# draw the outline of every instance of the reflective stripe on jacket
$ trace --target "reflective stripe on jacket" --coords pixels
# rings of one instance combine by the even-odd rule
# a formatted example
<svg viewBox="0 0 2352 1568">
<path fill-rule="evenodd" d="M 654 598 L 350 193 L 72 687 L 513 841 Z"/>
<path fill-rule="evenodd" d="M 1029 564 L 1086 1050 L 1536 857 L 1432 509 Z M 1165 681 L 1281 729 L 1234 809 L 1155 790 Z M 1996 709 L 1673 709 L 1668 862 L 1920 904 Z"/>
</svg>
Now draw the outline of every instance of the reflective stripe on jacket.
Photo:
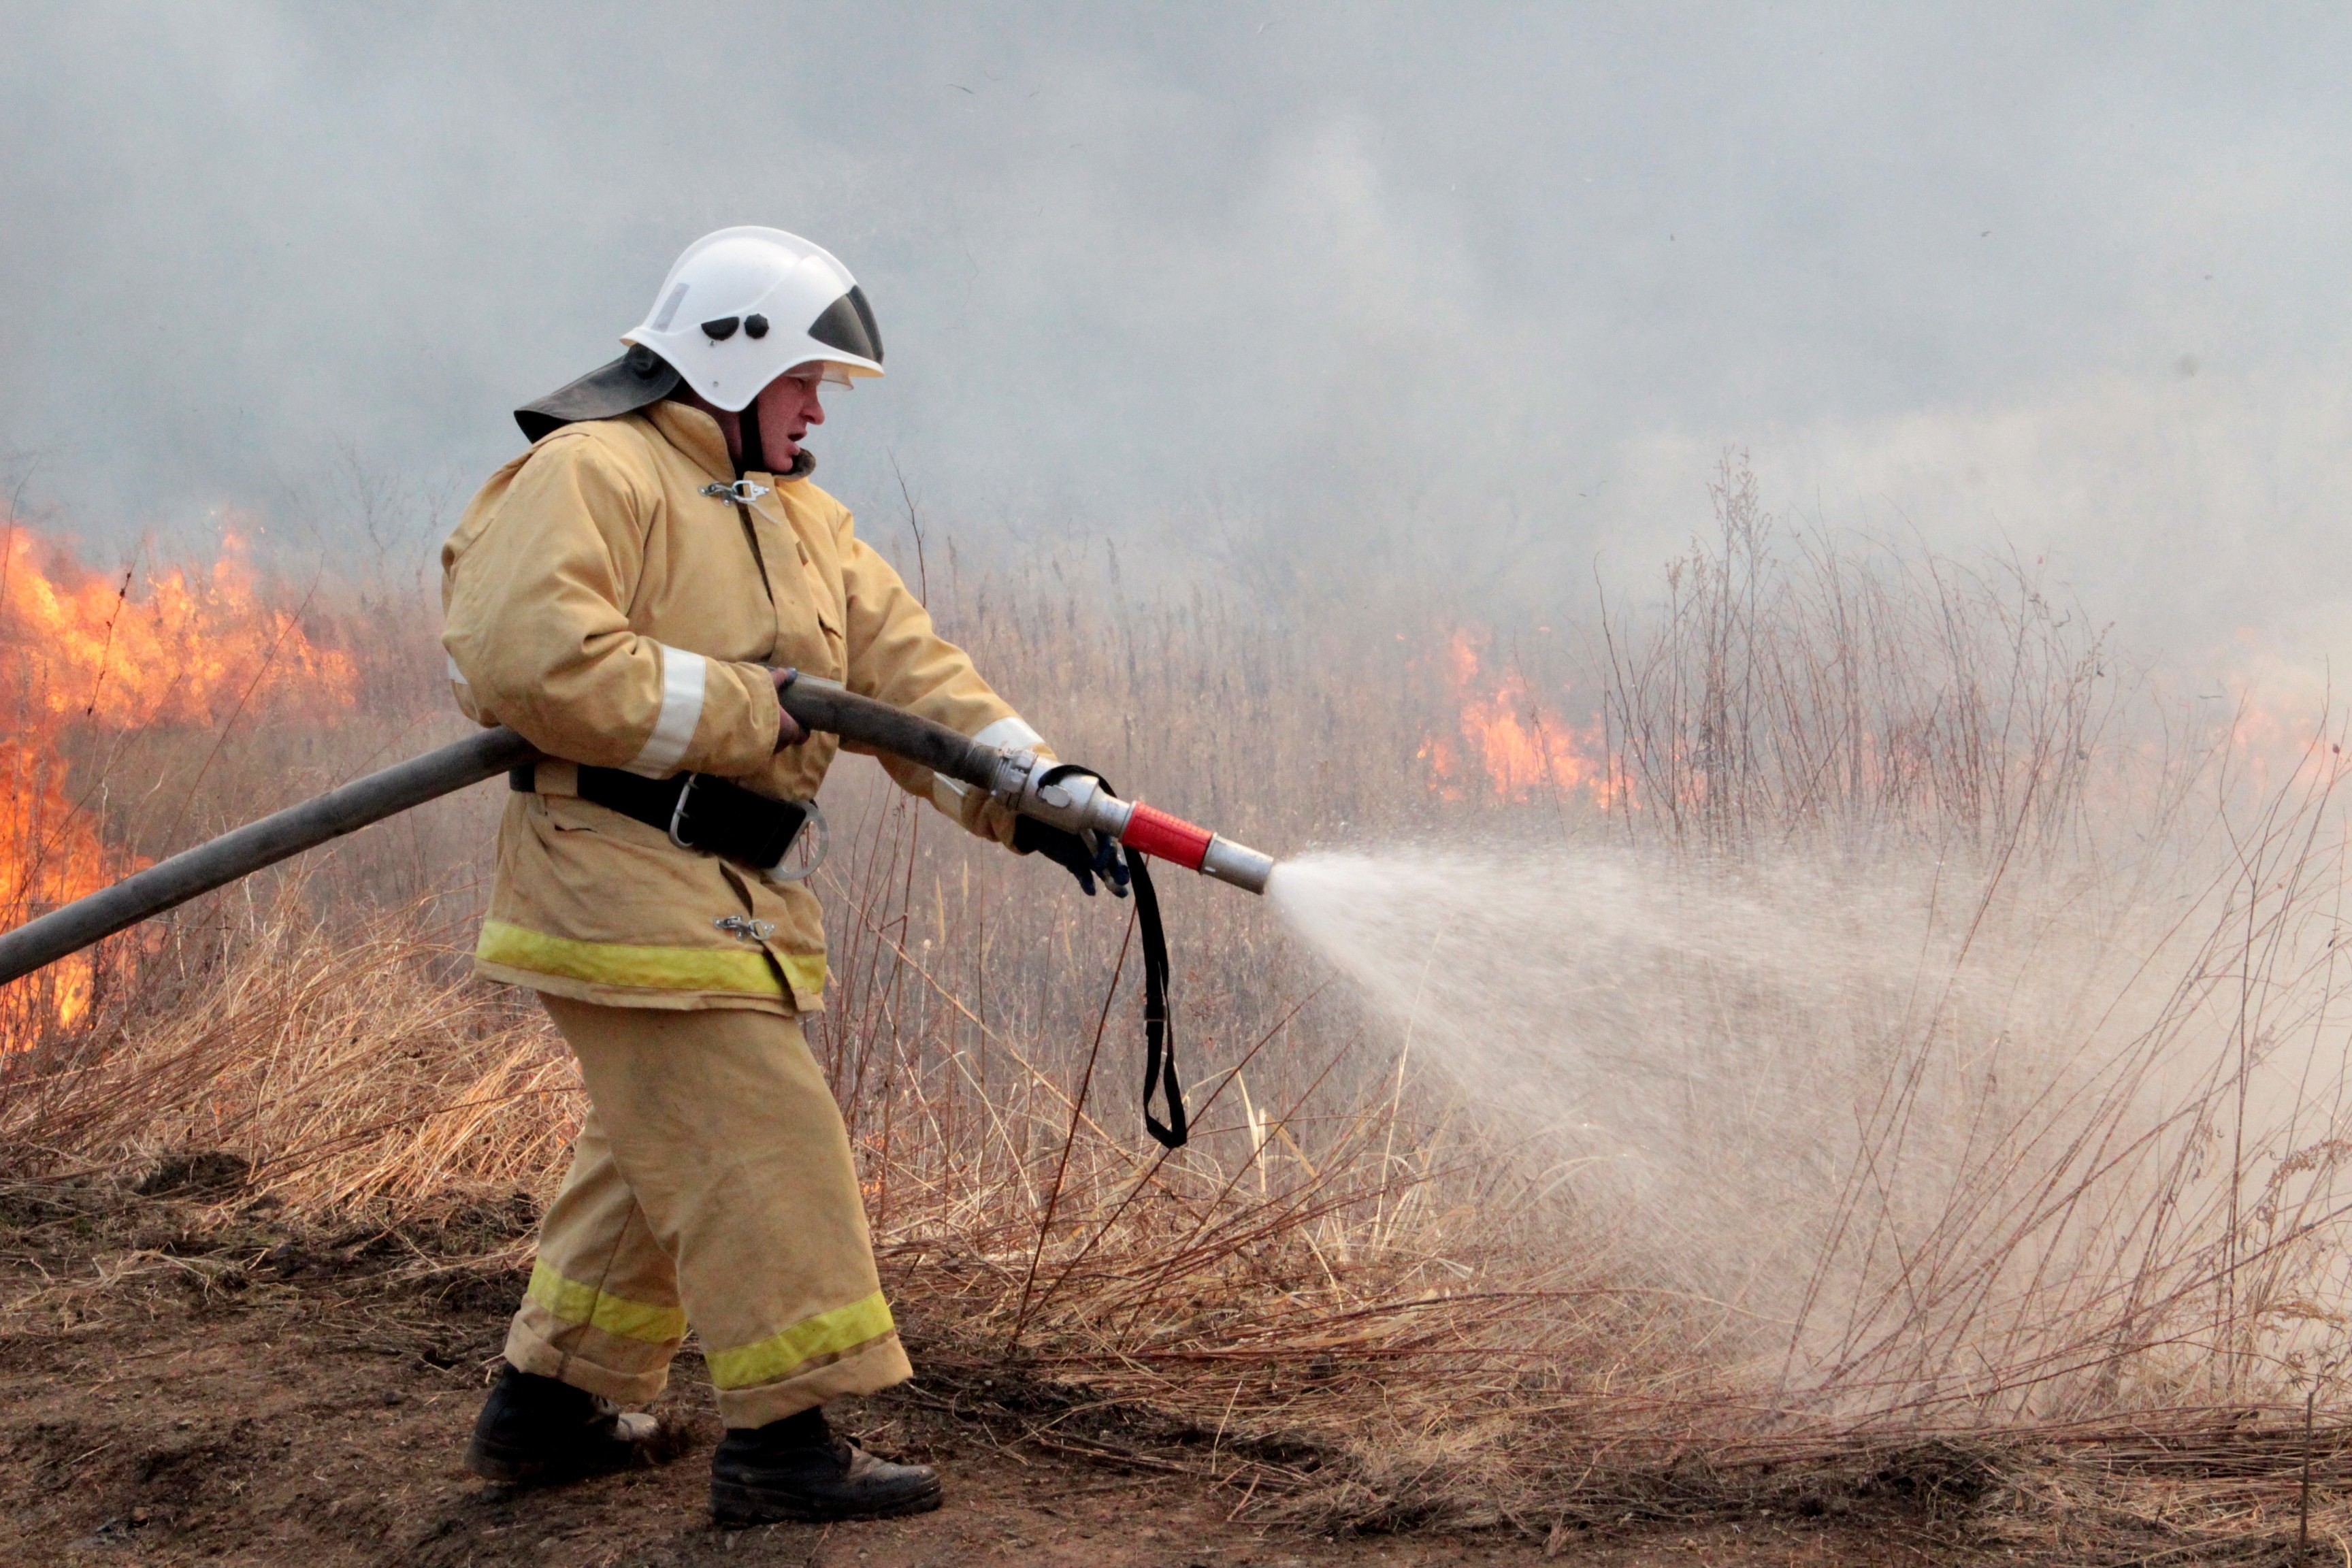
<svg viewBox="0 0 2352 1568">
<path fill-rule="evenodd" d="M 772 667 L 794 667 L 996 743 L 1036 744 L 1035 734 L 981 678 L 963 651 L 943 638 L 890 565 L 856 537 L 848 510 L 808 480 L 805 455 L 791 475 L 751 477 L 771 490 L 745 507 L 704 490 L 735 479 L 719 426 L 701 410 L 667 401 L 623 417 L 563 426 L 490 478 L 443 549 L 444 643 L 459 706 L 482 724 L 508 723 L 560 763 L 540 764 L 535 793 L 510 795 L 500 827 L 496 879 L 476 959 L 481 975 L 604 1005 L 792 1011 L 821 1008 L 825 973 L 824 931 L 815 895 L 671 843 L 665 832 L 577 797 L 572 763 L 626 769 L 654 778 L 690 771 L 723 775 L 772 798 L 814 798 L 839 744 L 824 734 L 780 752 Z M 979 834 L 1009 842 L 1012 819 L 992 800 L 892 757 L 882 760 L 892 777 Z"/>
</svg>

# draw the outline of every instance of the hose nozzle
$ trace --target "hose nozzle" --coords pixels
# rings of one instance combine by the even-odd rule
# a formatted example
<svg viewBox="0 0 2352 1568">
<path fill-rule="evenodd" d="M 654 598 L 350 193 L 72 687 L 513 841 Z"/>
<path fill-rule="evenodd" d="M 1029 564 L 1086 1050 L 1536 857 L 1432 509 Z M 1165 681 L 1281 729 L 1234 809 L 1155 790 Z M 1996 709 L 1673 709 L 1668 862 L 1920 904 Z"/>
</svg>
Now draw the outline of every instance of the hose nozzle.
<svg viewBox="0 0 2352 1568">
<path fill-rule="evenodd" d="M 1024 750 L 1005 754 L 993 792 L 1016 812 L 1067 831 L 1104 833 L 1129 849 L 1188 868 L 1254 893 L 1264 894 L 1276 862 L 1270 857 L 1150 805 L 1118 799 L 1090 773 L 1066 773 L 1053 777 L 1055 765 Z"/>
</svg>

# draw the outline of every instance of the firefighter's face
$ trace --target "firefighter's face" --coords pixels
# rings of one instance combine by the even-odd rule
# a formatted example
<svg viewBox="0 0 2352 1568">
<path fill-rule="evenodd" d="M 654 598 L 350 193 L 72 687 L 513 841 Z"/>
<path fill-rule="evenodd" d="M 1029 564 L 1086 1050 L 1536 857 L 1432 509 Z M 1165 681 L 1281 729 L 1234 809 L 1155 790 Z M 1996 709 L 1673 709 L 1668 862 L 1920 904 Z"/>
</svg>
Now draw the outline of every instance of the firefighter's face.
<svg viewBox="0 0 2352 1568">
<path fill-rule="evenodd" d="M 800 443 L 810 426 L 822 424 L 825 417 L 820 398 L 820 384 L 816 368 L 811 365 L 804 375 L 799 368 L 775 379 L 761 394 L 755 404 L 762 448 L 774 471 L 789 469 L 800 452 Z"/>
</svg>

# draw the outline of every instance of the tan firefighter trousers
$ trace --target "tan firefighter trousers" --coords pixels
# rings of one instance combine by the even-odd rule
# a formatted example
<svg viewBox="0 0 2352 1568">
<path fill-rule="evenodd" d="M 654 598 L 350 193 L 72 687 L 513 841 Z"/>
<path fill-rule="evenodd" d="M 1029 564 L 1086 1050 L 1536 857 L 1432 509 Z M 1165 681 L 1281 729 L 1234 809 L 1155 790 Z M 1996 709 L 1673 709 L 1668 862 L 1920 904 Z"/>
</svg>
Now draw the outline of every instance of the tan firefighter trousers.
<svg viewBox="0 0 2352 1568">
<path fill-rule="evenodd" d="M 542 994 L 541 999 L 578 1058 L 590 1101 L 565 1182 L 545 1215 L 526 1300 L 511 1323 L 504 1354 L 510 1364 L 629 1405 L 656 1396 L 689 1323 L 697 1331 L 727 1426 L 761 1426 L 841 1395 L 876 1391 L 911 1375 L 878 1282 L 844 1122 L 796 1020 L 747 1010 L 673 1011 L 599 1006 Z"/>
</svg>

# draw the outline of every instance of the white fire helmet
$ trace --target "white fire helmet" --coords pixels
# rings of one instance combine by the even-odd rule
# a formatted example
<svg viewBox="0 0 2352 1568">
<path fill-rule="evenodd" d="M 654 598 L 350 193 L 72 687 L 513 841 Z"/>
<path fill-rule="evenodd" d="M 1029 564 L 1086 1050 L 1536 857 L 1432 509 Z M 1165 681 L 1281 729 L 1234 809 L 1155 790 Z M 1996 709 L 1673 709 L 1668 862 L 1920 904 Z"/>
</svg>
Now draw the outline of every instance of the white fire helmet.
<svg viewBox="0 0 2352 1568">
<path fill-rule="evenodd" d="M 740 413 L 776 377 L 798 365 L 822 363 L 824 379 L 846 384 L 850 377 L 883 375 L 882 347 L 873 314 L 852 275 L 834 256 L 805 239 L 774 228 L 739 226 L 714 232 L 691 244 L 668 271 L 647 319 L 622 340 L 658 353 L 700 396 L 719 409 Z"/>
</svg>

